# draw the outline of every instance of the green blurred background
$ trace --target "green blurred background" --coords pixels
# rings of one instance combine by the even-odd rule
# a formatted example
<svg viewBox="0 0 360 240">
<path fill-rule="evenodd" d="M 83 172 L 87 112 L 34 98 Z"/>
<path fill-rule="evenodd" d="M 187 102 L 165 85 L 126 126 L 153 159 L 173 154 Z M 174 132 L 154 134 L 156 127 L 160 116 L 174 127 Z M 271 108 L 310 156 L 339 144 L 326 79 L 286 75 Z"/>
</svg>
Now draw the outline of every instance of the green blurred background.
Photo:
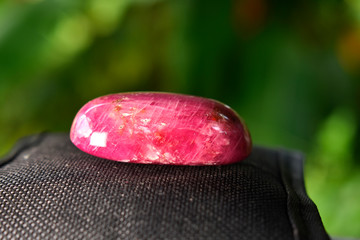
<svg viewBox="0 0 360 240">
<path fill-rule="evenodd" d="M 331 235 L 360 237 L 360 125 L 360 1 L 356 0 L 244 0 L 222 1 L 191 0 L 87 0 L 18 0 L 0 2 L 0 154 L 5 154 L 19 137 L 42 131 L 69 131 L 72 120 L 79 108 L 89 100 L 105 94 L 128 91 L 165 91 L 191 94 L 217 99 L 233 107 L 247 122 L 255 144 L 302 150 L 306 155 L 306 186 L 310 196 L 317 204 L 327 230 Z"/>
</svg>

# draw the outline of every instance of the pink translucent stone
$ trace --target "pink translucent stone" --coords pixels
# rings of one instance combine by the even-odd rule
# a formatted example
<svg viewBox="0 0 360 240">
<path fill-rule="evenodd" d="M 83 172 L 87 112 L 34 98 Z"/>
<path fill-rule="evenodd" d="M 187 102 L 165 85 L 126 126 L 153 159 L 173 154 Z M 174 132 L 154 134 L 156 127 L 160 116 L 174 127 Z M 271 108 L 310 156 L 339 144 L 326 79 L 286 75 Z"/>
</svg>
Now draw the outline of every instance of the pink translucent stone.
<svg viewBox="0 0 360 240">
<path fill-rule="evenodd" d="M 70 135 L 71 140 L 78 148 L 87 153 L 103 158 L 124 162 L 159 164 L 194 165 L 211 165 L 228 164 L 240 161 L 249 155 L 252 147 L 250 135 L 245 124 L 237 114 L 227 106 L 216 101 L 198 97 L 177 94 L 163 93 L 147 93 L 125 93 L 108 95 L 94 99 L 83 106 L 77 114 L 73 122 Z"/>
</svg>

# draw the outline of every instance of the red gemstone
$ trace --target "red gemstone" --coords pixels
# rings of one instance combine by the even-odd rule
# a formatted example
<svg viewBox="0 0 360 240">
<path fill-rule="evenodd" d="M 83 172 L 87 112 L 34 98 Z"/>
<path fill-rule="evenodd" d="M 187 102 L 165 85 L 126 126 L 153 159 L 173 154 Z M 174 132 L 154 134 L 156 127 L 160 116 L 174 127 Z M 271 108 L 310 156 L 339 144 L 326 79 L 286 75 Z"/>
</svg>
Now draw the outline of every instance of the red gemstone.
<svg viewBox="0 0 360 240">
<path fill-rule="evenodd" d="M 177 94 L 163 93 L 147 93 L 125 93 L 108 95 L 94 99 L 83 106 L 77 114 L 72 125 L 70 136 L 71 140 L 78 148 L 87 153 L 103 158 L 124 162 L 159 164 L 192 165 L 213 165 L 228 164 L 240 161 L 250 154 L 252 146 L 250 135 L 246 125 L 236 113 L 227 106 L 211 99 Z"/>
</svg>

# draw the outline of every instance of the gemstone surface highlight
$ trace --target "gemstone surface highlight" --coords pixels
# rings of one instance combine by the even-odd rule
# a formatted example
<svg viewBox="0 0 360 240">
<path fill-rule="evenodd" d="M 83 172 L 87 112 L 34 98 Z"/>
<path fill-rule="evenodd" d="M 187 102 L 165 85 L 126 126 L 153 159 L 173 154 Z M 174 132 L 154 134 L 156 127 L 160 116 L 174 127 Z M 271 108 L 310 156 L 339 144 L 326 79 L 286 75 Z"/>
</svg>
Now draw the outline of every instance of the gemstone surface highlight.
<svg viewBox="0 0 360 240">
<path fill-rule="evenodd" d="M 249 132 L 243 120 L 229 107 L 219 102 L 209 99 L 185 95 L 165 93 L 142 92 L 124 93 L 109 95 L 97 98 L 84 105 L 77 114 L 72 125 L 70 135 L 71 140 L 81 151 L 103 158 L 124 162 L 156 164 L 192 165 L 217 165 L 235 163 L 245 158 L 251 153 L 252 145 Z"/>
</svg>

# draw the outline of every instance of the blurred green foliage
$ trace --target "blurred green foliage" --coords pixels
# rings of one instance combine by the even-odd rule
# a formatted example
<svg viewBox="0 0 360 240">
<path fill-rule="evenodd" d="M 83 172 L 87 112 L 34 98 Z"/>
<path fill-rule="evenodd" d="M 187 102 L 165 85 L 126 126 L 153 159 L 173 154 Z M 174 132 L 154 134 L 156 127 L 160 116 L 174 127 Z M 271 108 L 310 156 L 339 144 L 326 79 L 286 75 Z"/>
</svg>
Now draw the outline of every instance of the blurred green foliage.
<svg viewBox="0 0 360 240">
<path fill-rule="evenodd" d="M 164 91 L 185 93 L 217 99 L 231 106 L 247 121 L 255 144 L 298 149 L 306 153 L 306 184 L 310 196 L 317 204 L 326 228 L 330 234 L 360 237 L 360 150 L 359 108 L 360 84 L 360 0 L 296 0 L 292 1 L 276 0 L 191 1 L 187 0 L 87 0 L 18 0 L 0 2 L 0 151 L 2 155 L 22 136 L 41 131 L 69 131 L 72 120 L 77 111 L 86 101 L 105 94 L 128 91 Z"/>
</svg>

